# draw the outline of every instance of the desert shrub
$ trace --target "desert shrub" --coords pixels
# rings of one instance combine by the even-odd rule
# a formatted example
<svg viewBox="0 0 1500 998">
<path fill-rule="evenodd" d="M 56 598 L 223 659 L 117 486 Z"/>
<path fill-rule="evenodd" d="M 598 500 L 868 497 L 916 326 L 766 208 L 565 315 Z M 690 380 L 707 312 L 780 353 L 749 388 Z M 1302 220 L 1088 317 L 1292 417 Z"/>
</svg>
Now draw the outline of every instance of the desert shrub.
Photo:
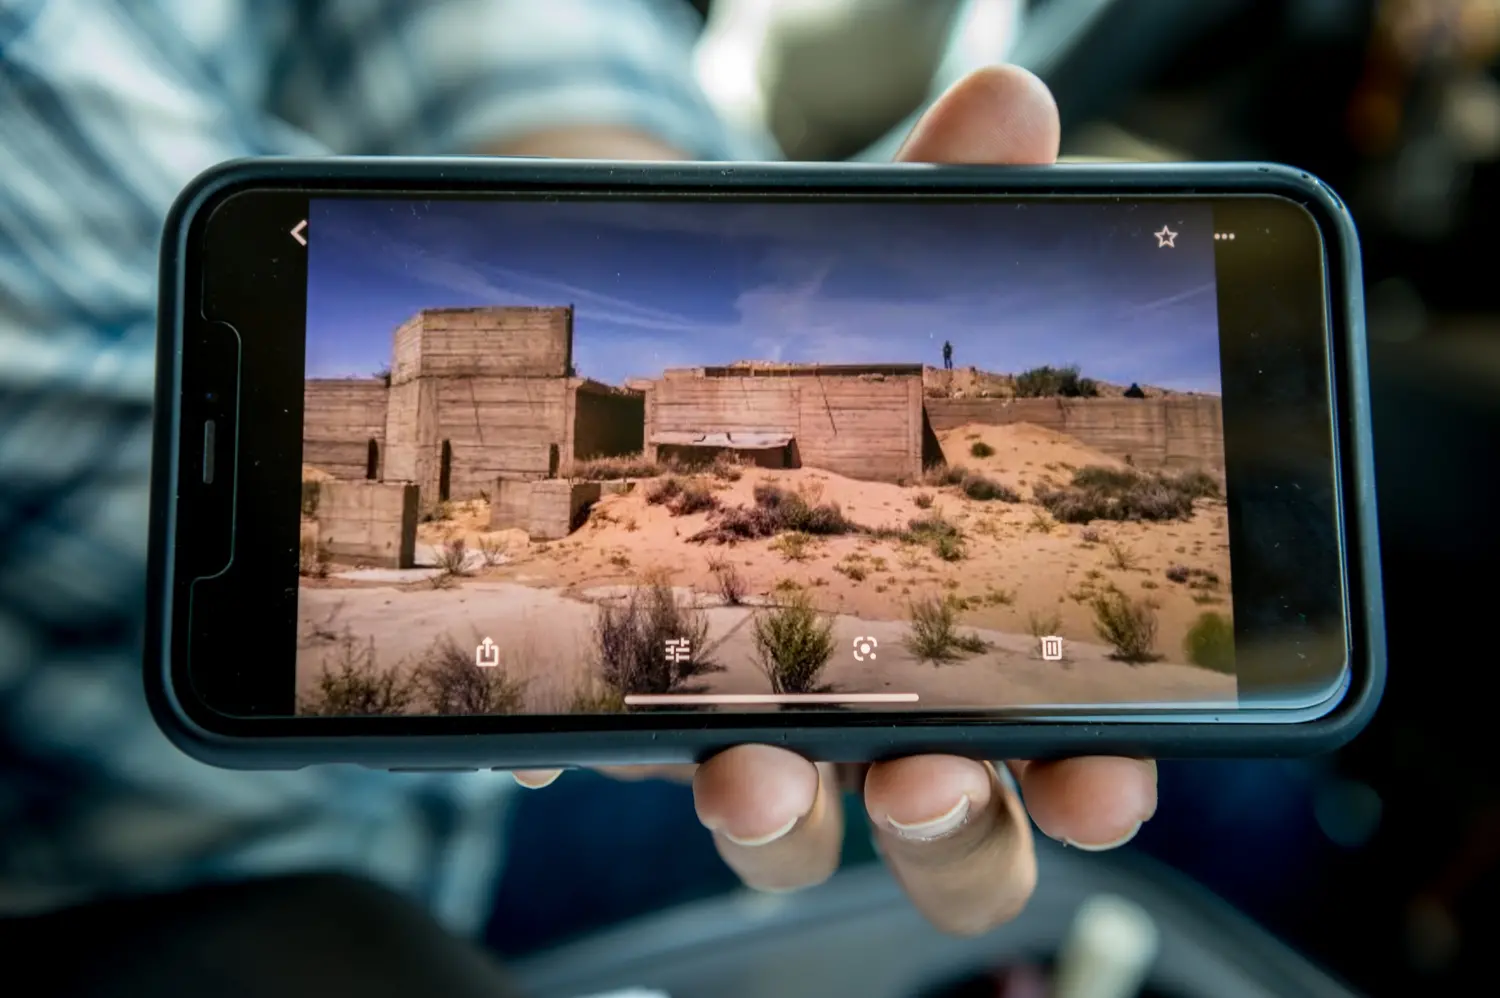
<svg viewBox="0 0 1500 998">
<path fill-rule="evenodd" d="M 1184 653 L 1189 662 L 1216 672 L 1233 674 L 1235 670 L 1235 655 L 1234 636 L 1232 624 L 1228 618 L 1216 612 L 1209 611 L 1200 614 L 1184 638 Z"/>
<path fill-rule="evenodd" d="M 1061 626 L 1061 616 L 1055 612 L 1039 612 L 1033 611 L 1028 616 L 1028 631 L 1031 636 L 1036 639 L 1057 634 Z"/>
<path fill-rule="evenodd" d="M 500 564 L 504 561 L 504 547 L 499 541 L 489 537 L 481 537 L 478 542 L 478 546 L 485 567 L 493 567 Z"/>
<path fill-rule="evenodd" d="M 591 679 L 578 687 L 574 692 L 566 707 L 567 713 L 578 714 L 615 714 L 627 712 L 627 708 L 623 694 L 603 683 Z"/>
<path fill-rule="evenodd" d="M 1095 618 L 1095 628 L 1100 637 L 1113 647 L 1116 659 L 1137 664 L 1155 659 L 1154 648 L 1157 630 L 1157 616 L 1154 608 L 1147 601 L 1133 600 L 1118 590 L 1111 589 L 1094 597 L 1091 603 Z"/>
<path fill-rule="evenodd" d="M 1136 567 L 1138 560 L 1134 552 L 1129 548 L 1117 541 L 1112 540 L 1107 544 L 1110 566 L 1122 571 L 1131 571 Z"/>
<path fill-rule="evenodd" d="M 742 464 L 738 457 L 729 453 L 719 453 L 708 467 L 708 473 L 716 479 L 727 482 L 738 482 L 743 476 L 743 469 Z"/>
<path fill-rule="evenodd" d="M 604 457 L 594 457 L 574 465 L 572 477 L 583 481 L 613 481 L 629 479 L 655 478 L 664 474 L 666 470 L 662 465 L 646 460 L 642 454 L 637 453 L 631 455 Z"/>
<path fill-rule="evenodd" d="M 1081 377 L 1078 366 L 1057 367 L 1039 366 L 1016 375 L 1014 381 L 1014 392 L 1017 397 L 1094 397 L 1099 394 L 1097 382 L 1093 379 Z"/>
<path fill-rule="evenodd" d="M 937 663 L 951 662 L 966 654 L 978 654 L 989 646 L 976 635 L 959 633 L 957 626 L 958 604 L 952 599 L 923 598 L 909 603 L 909 629 L 906 641 L 907 648 L 921 660 Z"/>
<path fill-rule="evenodd" d="M 424 654 L 414 676 L 414 683 L 430 711 L 442 715 L 514 714 L 522 710 L 526 684 L 524 680 L 512 677 L 504 667 L 482 668 L 476 665 L 473 650 L 463 648 L 449 635 L 434 641 Z"/>
<path fill-rule="evenodd" d="M 834 650 L 832 635 L 833 621 L 826 615 L 818 612 L 805 592 L 797 589 L 783 605 L 756 614 L 754 621 L 754 639 L 757 659 L 775 694 L 806 694 L 820 691 L 818 679 Z"/>
<path fill-rule="evenodd" d="M 864 581 L 868 576 L 867 570 L 860 564 L 850 562 L 846 562 L 835 566 L 833 570 L 844 575 L 852 581 Z"/>
<path fill-rule="evenodd" d="M 683 485 L 677 496 L 668 506 L 674 515 L 686 515 L 713 510 L 719 507 L 719 499 L 706 484 L 696 481 L 690 481 Z"/>
<path fill-rule="evenodd" d="M 377 663 L 373 639 L 362 645 L 347 630 L 338 642 L 334 660 L 330 663 L 326 658 L 312 693 L 299 699 L 298 714 L 314 716 L 386 716 L 404 714 L 420 694 L 412 678 L 396 666 L 383 669 Z"/>
<path fill-rule="evenodd" d="M 316 538 L 309 536 L 302 536 L 299 548 L 299 576 L 321 579 L 329 575 L 331 564 L 331 553 L 327 545 L 320 543 Z"/>
<path fill-rule="evenodd" d="M 894 531 L 896 539 L 925 546 L 944 561 L 961 561 L 965 555 L 962 533 L 958 527 L 939 513 L 931 513 L 923 517 L 911 519 L 905 531 Z"/>
<path fill-rule="evenodd" d="M 742 576 L 733 564 L 722 558 L 711 558 L 708 563 L 710 571 L 714 577 L 720 597 L 726 605 L 737 606 L 742 604 L 748 588 Z"/>
<path fill-rule="evenodd" d="M 668 476 L 653 483 L 646 492 L 645 499 L 648 504 L 655 505 L 667 505 L 677 498 L 683 490 L 683 482 L 678 476 Z"/>
<path fill-rule="evenodd" d="M 970 445 L 970 453 L 973 457 L 982 459 L 990 457 L 995 454 L 994 448 L 990 445 L 982 441 L 976 441 Z"/>
<path fill-rule="evenodd" d="M 1187 582 L 1191 575 L 1191 570 L 1185 566 L 1179 565 L 1172 565 L 1166 570 L 1165 575 L 1168 580 L 1179 584 Z"/>
<path fill-rule="evenodd" d="M 1009 486 L 977 474 L 968 474 L 962 481 L 961 490 L 968 498 L 980 501 L 1000 501 L 1010 503 L 1020 502 L 1021 496 L 1017 491 Z"/>
<path fill-rule="evenodd" d="M 790 532 L 816 536 L 830 536 L 860 532 L 862 528 L 847 517 L 837 503 L 822 503 L 804 493 L 796 492 L 771 483 L 758 483 L 753 491 L 755 505 L 751 507 L 739 506 L 721 509 L 710 527 L 687 539 L 692 542 L 734 543 L 739 540 L 769 537 Z"/>
<path fill-rule="evenodd" d="M 1099 544 L 1102 538 L 1098 530 L 1091 528 L 1087 528 L 1080 533 L 1080 539 L 1083 544 Z"/>
<path fill-rule="evenodd" d="M 317 481 L 302 480 L 301 485 L 301 513 L 303 517 L 311 518 L 317 515 L 321 493 L 321 483 Z"/>
<path fill-rule="evenodd" d="M 1188 478 L 1143 473 L 1130 468 L 1115 468 L 1088 466 L 1075 471 L 1070 485 L 1063 487 L 1048 487 L 1035 489 L 1035 500 L 1060 522 L 1087 524 L 1095 520 L 1116 521 L 1159 521 L 1190 518 L 1194 501 L 1203 485 L 1196 477 Z"/>
<path fill-rule="evenodd" d="M 925 510 L 933 507 L 934 499 L 930 493 L 919 493 L 914 497 L 913 501 L 917 508 Z"/>
<path fill-rule="evenodd" d="M 960 465 L 939 464 L 930 466 L 924 470 L 922 481 L 926 485 L 937 488 L 960 485 L 969 472 Z"/>
<path fill-rule="evenodd" d="M 720 509 L 711 525 L 688 538 L 689 542 L 698 543 L 732 544 L 738 541 L 771 537 L 779 530 L 776 518 L 770 511 L 760 507 L 735 506 Z"/>
<path fill-rule="evenodd" d="M 470 572 L 468 561 L 468 551 L 465 541 L 461 538 L 455 538 L 440 547 L 438 553 L 439 567 L 444 575 L 455 577 L 467 576 Z"/>
<path fill-rule="evenodd" d="M 1220 498 L 1222 491 L 1219 481 L 1215 477 L 1204 471 L 1195 469 L 1164 477 L 1174 490 L 1190 495 L 1195 498 Z"/>
<path fill-rule="evenodd" d="M 787 561 L 806 561 L 810 556 L 813 540 L 810 535 L 795 531 L 779 535 L 776 541 L 772 544 L 772 549 L 779 551 Z"/>
<path fill-rule="evenodd" d="M 662 694 L 672 692 L 681 682 L 710 668 L 706 655 L 707 620 L 703 612 L 680 600 L 665 579 L 657 576 L 641 587 L 635 588 L 623 603 L 602 605 L 596 617 L 594 638 L 600 677 L 612 689 L 620 693 Z M 682 663 L 669 660 L 667 641 L 684 639 L 688 642 L 688 659 Z"/>
</svg>

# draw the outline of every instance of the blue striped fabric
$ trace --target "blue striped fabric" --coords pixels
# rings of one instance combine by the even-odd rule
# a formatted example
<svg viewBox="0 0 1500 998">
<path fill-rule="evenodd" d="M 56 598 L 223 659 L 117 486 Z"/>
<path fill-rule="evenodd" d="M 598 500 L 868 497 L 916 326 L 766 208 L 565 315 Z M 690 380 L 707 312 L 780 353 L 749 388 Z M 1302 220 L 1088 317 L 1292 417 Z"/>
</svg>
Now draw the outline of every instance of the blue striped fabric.
<svg viewBox="0 0 1500 998">
<path fill-rule="evenodd" d="M 173 196 L 197 172 L 218 161 L 251 154 L 462 153 L 546 127 L 593 124 L 633 127 L 702 158 L 755 158 L 762 150 L 726 132 L 698 93 L 689 68 L 691 33 L 676 0 L 0 0 L 0 913 L 38 910 L 111 892 L 157 890 L 206 879 L 329 867 L 365 873 L 416 895 L 456 928 L 474 930 L 482 921 L 500 857 L 499 828 L 509 777 L 399 775 L 331 768 L 283 774 L 227 773 L 189 762 L 156 731 L 141 694 L 140 660 L 153 357 L 155 266 L 161 220 Z"/>
</svg>

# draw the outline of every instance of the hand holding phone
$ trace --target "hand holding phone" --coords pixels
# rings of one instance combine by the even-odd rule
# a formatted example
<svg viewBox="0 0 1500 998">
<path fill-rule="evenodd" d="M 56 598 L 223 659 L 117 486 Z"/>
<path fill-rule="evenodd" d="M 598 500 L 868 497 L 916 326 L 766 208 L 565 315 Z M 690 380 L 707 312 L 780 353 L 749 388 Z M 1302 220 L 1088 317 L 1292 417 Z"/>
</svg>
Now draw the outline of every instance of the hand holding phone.
<svg viewBox="0 0 1500 998">
<path fill-rule="evenodd" d="M 1372 560 L 1356 243 L 1342 207 L 1313 179 L 1276 167 L 982 169 L 646 166 L 463 162 L 338 161 L 231 166 L 189 191 L 170 230 L 163 348 L 173 363 L 159 525 L 163 719 L 198 752 L 260 766 L 332 756 L 389 765 L 690 762 L 742 741 L 775 741 L 819 758 L 869 760 L 922 750 L 1003 755 L 1311 750 L 1345 738 L 1367 715 L 1379 687 L 1378 590 Z M 912 139 L 918 150 L 962 104 L 962 89 Z"/>
</svg>

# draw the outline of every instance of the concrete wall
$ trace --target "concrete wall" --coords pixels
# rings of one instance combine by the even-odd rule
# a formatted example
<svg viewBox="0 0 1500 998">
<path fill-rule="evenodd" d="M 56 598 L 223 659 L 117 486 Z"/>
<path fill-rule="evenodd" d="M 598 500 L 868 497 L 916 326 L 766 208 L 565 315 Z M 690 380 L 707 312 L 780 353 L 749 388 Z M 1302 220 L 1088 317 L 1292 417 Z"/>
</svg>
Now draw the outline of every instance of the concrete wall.
<svg viewBox="0 0 1500 998">
<path fill-rule="evenodd" d="M 435 434 L 426 450 L 434 456 L 431 469 L 422 482 L 425 495 L 437 496 L 438 460 L 443 440 L 449 441 L 452 454 L 449 498 L 456 500 L 476 498 L 498 478 L 542 478 L 560 469 L 567 441 L 567 380 L 560 378 L 446 378 L 434 380 Z"/>
<path fill-rule="evenodd" d="M 1222 405 L 1220 398 L 1184 397 L 1153 399 L 926 399 L 928 417 L 938 433 L 967 424 L 1002 425 L 1025 422 L 1064 433 L 1097 450 L 1145 469 L 1200 467 L 1224 470 Z"/>
<path fill-rule="evenodd" d="M 547 541 L 565 538 L 571 533 L 587 508 L 600 499 L 602 492 L 600 483 L 573 482 L 563 479 L 528 481 L 500 479 L 493 483 L 493 497 L 490 509 L 489 530 L 524 529 L 532 540 Z"/>
<path fill-rule="evenodd" d="M 533 481 L 521 481 L 510 479 L 498 479 L 494 484 L 489 508 L 490 516 L 488 530 L 495 531 L 512 529 L 529 530 L 530 526 Z"/>
<path fill-rule="evenodd" d="M 423 310 L 398 328 L 393 341 L 392 382 L 398 384 L 417 377 L 566 377 L 570 375 L 573 313 L 572 307 L 497 307 Z"/>
<path fill-rule="evenodd" d="M 567 480 L 555 479 L 532 483 L 531 513 L 528 534 L 532 540 L 556 540 L 569 536 L 585 509 L 600 499 L 601 491 L 599 483 L 572 482 Z"/>
<path fill-rule="evenodd" d="M 418 491 L 415 485 L 359 481 L 326 481 L 321 483 L 317 514 L 319 544 L 325 546 L 335 560 L 379 567 L 410 568 L 415 564 L 415 544 L 418 513 Z"/>
<path fill-rule="evenodd" d="M 387 416 L 387 389 L 382 378 L 362 379 L 314 379 L 306 381 L 304 387 L 304 422 L 302 463 L 311 465 L 340 479 L 366 479 L 369 442 L 375 440 L 379 454 L 378 464 L 383 464 Z"/>
<path fill-rule="evenodd" d="M 570 452 L 568 373 L 571 363 L 572 308 L 506 307 L 467 309 L 432 309 L 423 311 L 399 327 L 393 336 L 392 385 L 387 409 L 385 479 L 417 483 L 424 503 L 441 499 L 443 443 L 449 444 L 448 499 L 465 500 L 485 494 L 497 478 L 539 478 L 558 473 Z"/>
<path fill-rule="evenodd" d="M 855 478 L 893 481 L 919 475 L 922 467 L 922 388 L 920 376 L 803 376 L 705 377 L 673 371 L 654 383 L 648 395 L 646 439 L 658 432 L 740 432 L 763 431 L 789 433 L 794 437 L 794 452 L 800 465 L 820 468 Z M 654 447 L 646 447 L 654 458 Z"/>
<path fill-rule="evenodd" d="M 613 389 L 595 382 L 574 380 L 569 390 L 569 409 L 568 424 L 571 438 L 564 450 L 567 457 L 578 460 L 641 453 L 644 447 L 645 401 L 643 393 Z"/>
</svg>

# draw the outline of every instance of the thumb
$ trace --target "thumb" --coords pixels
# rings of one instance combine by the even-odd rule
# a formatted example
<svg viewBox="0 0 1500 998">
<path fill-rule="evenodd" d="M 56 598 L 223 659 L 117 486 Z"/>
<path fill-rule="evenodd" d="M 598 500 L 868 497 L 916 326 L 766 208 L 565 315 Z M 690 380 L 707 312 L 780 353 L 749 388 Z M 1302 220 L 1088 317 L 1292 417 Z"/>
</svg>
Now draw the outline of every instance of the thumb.
<svg viewBox="0 0 1500 998">
<path fill-rule="evenodd" d="M 1045 84 L 1032 73 L 1015 66 L 997 66 L 972 73 L 946 91 L 920 119 L 897 156 L 898 161 L 960 164 L 1046 165 L 1056 161 L 1060 140 L 1060 124 L 1057 106 Z"/>
</svg>

